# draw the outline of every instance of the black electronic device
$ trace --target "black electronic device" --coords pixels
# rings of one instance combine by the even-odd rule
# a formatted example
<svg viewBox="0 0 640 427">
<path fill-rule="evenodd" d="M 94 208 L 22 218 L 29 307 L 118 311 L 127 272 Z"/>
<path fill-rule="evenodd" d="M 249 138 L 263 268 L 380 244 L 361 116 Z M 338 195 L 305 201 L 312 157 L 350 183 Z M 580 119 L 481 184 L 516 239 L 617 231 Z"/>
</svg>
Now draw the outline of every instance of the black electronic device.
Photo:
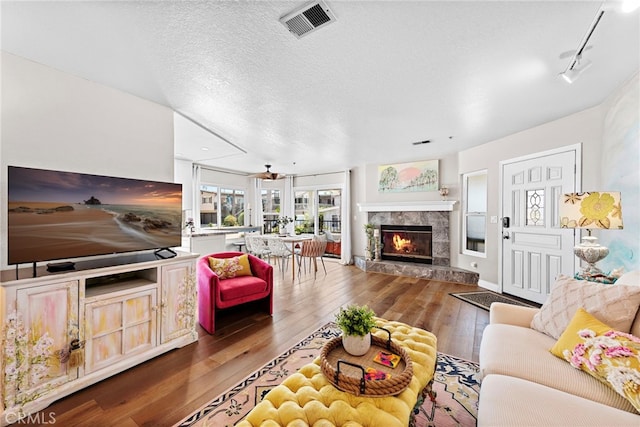
<svg viewBox="0 0 640 427">
<path fill-rule="evenodd" d="M 74 270 L 75 268 L 75 263 L 71 262 L 62 262 L 58 263 L 51 263 L 47 264 L 47 271 L 50 272 L 58 272 Z"/>
</svg>

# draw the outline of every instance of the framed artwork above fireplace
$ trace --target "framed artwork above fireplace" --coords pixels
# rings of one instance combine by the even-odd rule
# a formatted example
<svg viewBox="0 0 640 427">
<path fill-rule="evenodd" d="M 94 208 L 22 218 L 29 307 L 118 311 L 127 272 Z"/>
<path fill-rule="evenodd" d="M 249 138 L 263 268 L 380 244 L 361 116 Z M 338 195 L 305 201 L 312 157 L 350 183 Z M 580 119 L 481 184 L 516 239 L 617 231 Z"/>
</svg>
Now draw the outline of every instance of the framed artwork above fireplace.
<svg viewBox="0 0 640 427">
<path fill-rule="evenodd" d="M 378 192 L 404 192 L 437 191 L 439 188 L 439 181 L 438 160 L 421 161 L 383 165 L 378 166 Z"/>
</svg>

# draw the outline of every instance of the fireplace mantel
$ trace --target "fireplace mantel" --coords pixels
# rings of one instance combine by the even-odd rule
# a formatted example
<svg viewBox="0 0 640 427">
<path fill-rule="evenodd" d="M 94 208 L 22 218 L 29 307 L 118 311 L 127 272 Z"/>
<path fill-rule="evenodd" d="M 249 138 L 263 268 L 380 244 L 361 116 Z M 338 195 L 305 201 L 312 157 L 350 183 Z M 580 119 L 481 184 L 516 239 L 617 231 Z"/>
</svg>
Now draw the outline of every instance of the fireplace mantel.
<svg viewBox="0 0 640 427">
<path fill-rule="evenodd" d="M 446 201 L 425 201 L 403 202 L 382 202 L 360 203 L 357 204 L 360 212 L 391 212 L 402 211 L 406 212 L 411 211 L 452 211 L 454 206 L 458 202 L 453 200 L 448 200 Z"/>
</svg>

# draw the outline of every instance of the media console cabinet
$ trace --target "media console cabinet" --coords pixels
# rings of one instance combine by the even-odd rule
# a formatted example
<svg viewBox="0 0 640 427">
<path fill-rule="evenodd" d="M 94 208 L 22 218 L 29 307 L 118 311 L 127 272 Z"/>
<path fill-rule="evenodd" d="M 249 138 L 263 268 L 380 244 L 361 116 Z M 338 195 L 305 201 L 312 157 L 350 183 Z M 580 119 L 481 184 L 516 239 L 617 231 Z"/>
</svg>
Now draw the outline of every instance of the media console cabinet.
<svg viewBox="0 0 640 427">
<path fill-rule="evenodd" d="M 4 426 L 42 410 L 56 400 L 168 351 L 197 341 L 196 289 L 195 268 L 196 254 L 180 253 L 171 259 L 159 259 L 151 252 L 78 262 L 74 271 L 50 273 L 43 267 L 37 267 L 35 278 L 31 268 L 16 270 L 0 271 L 0 313 L 2 338 L 0 425 Z"/>
</svg>

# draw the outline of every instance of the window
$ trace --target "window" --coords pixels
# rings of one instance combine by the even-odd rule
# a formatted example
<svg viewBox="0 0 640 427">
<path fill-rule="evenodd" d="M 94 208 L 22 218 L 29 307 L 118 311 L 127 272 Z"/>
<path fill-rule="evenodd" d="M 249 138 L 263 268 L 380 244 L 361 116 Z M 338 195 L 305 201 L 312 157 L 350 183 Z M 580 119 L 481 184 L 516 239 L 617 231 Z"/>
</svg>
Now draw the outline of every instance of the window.
<svg viewBox="0 0 640 427">
<path fill-rule="evenodd" d="M 236 226 L 244 226 L 245 193 L 245 189 L 222 188 L 214 185 L 206 184 L 200 185 L 200 221 L 201 227 Z"/>
<path fill-rule="evenodd" d="M 237 189 L 221 189 L 220 194 L 220 206 L 222 225 L 225 226 L 244 226 L 244 207 L 245 191 Z"/>
<path fill-rule="evenodd" d="M 302 191 L 295 191 L 295 216 L 294 221 L 296 233 L 314 233 L 315 229 L 315 192 L 312 190 L 304 190 Z"/>
<path fill-rule="evenodd" d="M 327 230 L 333 233 L 341 233 L 341 190 L 337 189 L 331 190 L 319 190 L 318 193 L 318 215 L 319 227 L 321 232 Z"/>
<path fill-rule="evenodd" d="M 463 174 L 463 193 L 464 197 L 463 216 L 462 253 L 475 256 L 486 257 L 485 245 L 486 241 L 486 220 L 487 198 L 487 170 Z"/>
<path fill-rule="evenodd" d="M 281 211 L 281 189 L 261 189 L 261 195 L 262 211 L 264 228 L 263 232 L 266 234 L 273 233 L 278 229 L 277 224 L 277 220 Z"/>
<path fill-rule="evenodd" d="M 200 221 L 201 227 L 212 226 L 217 226 L 219 223 L 217 218 L 218 204 L 217 200 L 218 198 L 218 187 L 209 185 L 201 185 L 200 192 L 201 197 L 200 212 Z"/>
<path fill-rule="evenodd" d="M 329 188 L 325 189 L 316 189 L 294 190 L 295 204 L 295 231 L 298 233 L 314 233 L 316 234 L 329 233 L 337 238 L 341 232 L 341 204 L 342 190 L 338 188 Z"/>
<path fill-rule="evenodd" d="M 535 190 L 527 190 L 526 194 L 527 196 L 526 205 L 527 212 L 526 225 L 529 226 L 536 226 L 543 227 L 545 226 L 544 217 L 544 189 L 537 189 Z"/>
</svg>

